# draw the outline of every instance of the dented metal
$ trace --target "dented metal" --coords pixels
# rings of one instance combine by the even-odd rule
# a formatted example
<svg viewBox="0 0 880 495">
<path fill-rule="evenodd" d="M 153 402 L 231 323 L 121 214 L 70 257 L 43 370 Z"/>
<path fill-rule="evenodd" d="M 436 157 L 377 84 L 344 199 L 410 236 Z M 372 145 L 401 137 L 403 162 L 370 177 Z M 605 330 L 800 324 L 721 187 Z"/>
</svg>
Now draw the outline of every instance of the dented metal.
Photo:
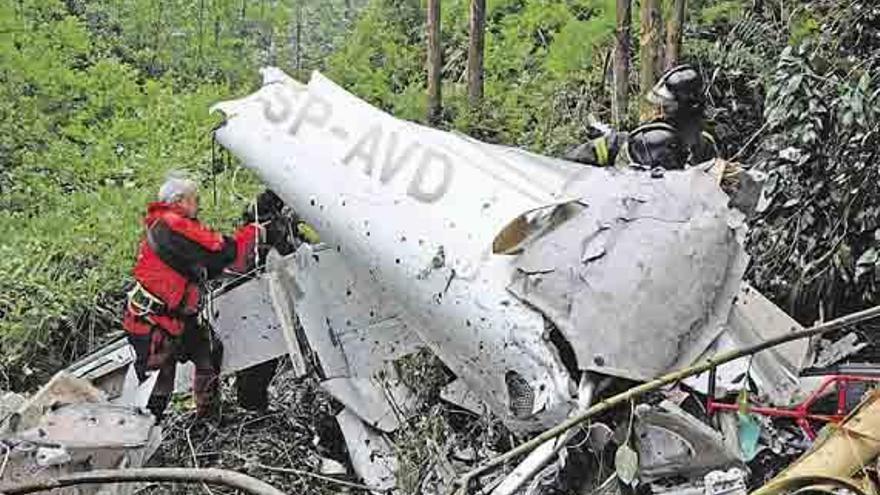
<svg viewBox="0 0 880 495">
<path fill-rule="evenodd" d="M 313 281 L 301 283 L 296 308 L 327 369 L 329 377 L 353 368 L 332 339 L 371 325 L 377 317 L 399 325 L 428 347 L 512 429 L 533 431 L 561 421 L 575 407 L 578 370 L 592 370 L 643 380 L 696 358 L 720 332 L 745 267 L 742 218 L 727 207 L 728 200 L 708 173 L 698 169 L 661 175 L 597 169 L 476 140 L 398 120 L 360 100 L 316 72 L 306 86 L 273 69 L 264 69 L 265 86 L 251 96 L 214 106 L 228 117 L 216 134 L 218 141 L 240 158 L 307 221 L 318 229 L 327 247 L 345 260 L 347 271 L 324 265 L 322 252 L 305 250 L 298 258 L 302 276 Z M 374 294 L 388 304 L 364 305 L 356 294 Z M 562 341 L 548 338 L 546 318 L 564 333 Z M 632 350 L 647 339 L 657 343 L 646 357 Z M 577 363 L 563 363 L 563 357 L 573 346 Z"/>
<path fill-rule="evenodd" d="M 665 401 L 655 407 L 642 404 L 636 408 L 636 436 L 639 449 L 639 474 L 642 481 L 650 481 L 669 476 L 697 477 L 702 476 L 715 469 L 726 468 L 742 464 L 738 454 L 727 446 L 722 435 L 669 401 Z"/>
</svg>

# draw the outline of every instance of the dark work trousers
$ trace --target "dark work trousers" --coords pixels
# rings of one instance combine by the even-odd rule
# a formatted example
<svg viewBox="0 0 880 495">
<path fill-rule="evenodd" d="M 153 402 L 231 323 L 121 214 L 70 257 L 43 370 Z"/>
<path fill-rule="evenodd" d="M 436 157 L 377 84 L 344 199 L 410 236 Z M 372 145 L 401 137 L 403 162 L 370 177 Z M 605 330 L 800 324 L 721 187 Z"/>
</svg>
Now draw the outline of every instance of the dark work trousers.
<svg viewBox="0 0 880 495">
<path fill-rule="evenodd" d="M 194 317 L 187 321 L 183 334 L 174 338 L 158 328 L 152 331 L 162 333 L 162 338 L 152 338 L 147 365 L 147 369 L 160 371 L 157 381 L 147 408 L 160 420 L 169 402 L 174 389 L 177 362 L 192 361 L 195 367 L 193 383 L 193 392 L 198 416 L 203 417 L 215 413 L 219 404 L 219 376 L 222 357 L 222 344 L 209 326 L 199 323 L 198 319 Z"/>
</svg>

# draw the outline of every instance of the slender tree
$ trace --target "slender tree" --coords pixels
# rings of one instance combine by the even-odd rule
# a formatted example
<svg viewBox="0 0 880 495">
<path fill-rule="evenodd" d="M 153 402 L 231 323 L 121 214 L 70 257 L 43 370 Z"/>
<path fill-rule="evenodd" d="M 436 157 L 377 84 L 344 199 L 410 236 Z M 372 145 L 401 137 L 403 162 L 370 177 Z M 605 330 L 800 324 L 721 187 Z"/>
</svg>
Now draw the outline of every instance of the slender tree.
<svg viewBox="0 0 880 495">
<path fill-rule="evenodd" d="M 646 95 L 658 78 L 662 60 L 660 56 L 662 48 L 661 34 L 662 18 L 659 0 L 642 0 L 640 13 L 641 19 L 640 64 L 640 83 L 642 95 Z M 652 111 L 652 107 L 642 97 L 641 115 L 643 119 L 648 118 Z"/>
<path fill-rule="evenodd" d="M 682 33 L 684 25 L 686 9 L 686 0 L 673 0 L 673 8 L 669 22 L 667 26 L 666 48 L 665 53 L 666 58 L 665 63 L 665 68 L 668 69 L 678 64 L 681 58 L 682 42 Z"/>
<path fill-rule="evenodd" d="M 467 77 L 468 77 L 468 93 L 469 103 L 472 108 L 476 108 L 480 105 L 483 95 L 484 63 L 485 11 L 485 0 L 471 0 L 470 5 L 470 24 Z"/>
<path fill-rule="evenodd" d="M 626 125 L 628 112 L 628 97 L 631 47 L 630 43 L 631 21 L 631 0 L 616 0 L 616 42 L 613 71 L 614 77 L 614 95 L 612 113 L 617 127 L 621 128 Z"/>
<path fill-rule="evenodd" d="M 295 41 L 295 67 L 298 72 L 302 69 L 302 38 L 303 12 L 302 5 L 304 0 L 297 0 L 296 9 Z"/>
<path fill-rule="evenodd" d="M 441 115 L 441 58 L 440 35 L 440 0 L 428 0 L 427 31 L 427 94 L 428 98 L 427 119 L 429 123 L 434 124 L 438 123 Z"/>
</svg>

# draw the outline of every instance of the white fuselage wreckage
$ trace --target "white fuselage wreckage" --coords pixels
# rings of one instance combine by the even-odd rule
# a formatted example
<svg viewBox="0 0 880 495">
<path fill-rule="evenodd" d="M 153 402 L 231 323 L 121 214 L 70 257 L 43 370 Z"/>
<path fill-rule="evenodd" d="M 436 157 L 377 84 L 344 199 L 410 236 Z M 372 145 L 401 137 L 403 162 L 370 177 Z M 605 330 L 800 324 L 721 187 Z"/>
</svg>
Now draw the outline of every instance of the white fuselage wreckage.
<svg viewBox="0 0 880 495">
<path fill-rule="evenodd" d="M 302 246 L 290 271 L 295 281 L 295 309 L 308 335 L 330 335 L 324 344 L 333 356 L 320 356 L 328 382 L 340 377 L 353 382 L 330 384 L 343 396 L 377 367 L 371 364 L 412 349 L 412 343 L 428 347 L 483 402 L 511 428 L 521 431 L 547 427 L 567 417 L 576 405 L 580 374 L 588 370 L 636 380 L 648 379 L 697 359 L 721 332 L 739 287 L 746 262 L 742 241 L 745 226 L 712 176 L 700 167 L 657 175 L 645 171 L 596 168 L 481 142 L 468 137 L 399 120 L 362 101 L 316 72 L 306 86 L 271 68 L 263 71 L 265 86 L 248 97 L 215 105 L 227 118 L 215 137 L 320 233 L 323 247 Z M 379 342 L 367 354 L 347 355 L 339 339 Z"/>
</svg>

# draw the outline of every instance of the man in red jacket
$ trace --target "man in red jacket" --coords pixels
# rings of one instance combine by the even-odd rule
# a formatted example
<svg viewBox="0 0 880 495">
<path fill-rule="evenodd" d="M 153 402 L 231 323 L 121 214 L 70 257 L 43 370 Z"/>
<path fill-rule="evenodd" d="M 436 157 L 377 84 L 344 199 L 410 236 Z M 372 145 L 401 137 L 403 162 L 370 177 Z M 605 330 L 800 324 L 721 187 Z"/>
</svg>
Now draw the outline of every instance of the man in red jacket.
<svg viewBox="0 0 880 495">
<path fill-rule="evenodd" d="M 133 272 L 136 284 L 129 294 L 123 324 L 136 354 L 135 369 L 140 380 L 145 380 L 148 370 L 159 370 L 159 375 L 147 408 L 160 420 L 173 392 L 177 362 L 192 361 L 196 367 L 193 387 L 198 416 L 204 416 L 212 413 L 216 405 L 222 346 L 208 325 L 199 321 L 199 312 L 204 294 L 206 281 L 220 275 L 227 266 L 243 273 L 253 264 L 254 248 L 261 231 L 259 226 L 253 223 L 240 228 L 232 237 L 224 236 L 201 223 L 197 219 L 199 204 L 197 184 L 189 179 L 172 177 L 160 189 L 157 202 L 149 203 L 144 223 L 145 231 Z"/>
</svg>

